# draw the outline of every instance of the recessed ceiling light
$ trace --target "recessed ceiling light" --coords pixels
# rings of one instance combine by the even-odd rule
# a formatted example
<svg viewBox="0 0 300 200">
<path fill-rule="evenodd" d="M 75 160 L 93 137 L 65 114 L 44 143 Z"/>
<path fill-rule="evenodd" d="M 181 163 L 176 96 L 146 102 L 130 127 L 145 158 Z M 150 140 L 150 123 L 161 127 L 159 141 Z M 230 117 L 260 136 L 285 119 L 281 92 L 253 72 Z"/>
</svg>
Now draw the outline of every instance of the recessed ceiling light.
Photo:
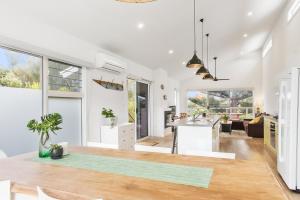
<svg viewBox="0 0 300 200">
<path fill-rule="evenodd" d="M 186 65 L 186 62 L 184 61 L 183 60 L 182 65 Z"/>
<path fill-rule="evenodd" d="M 137 24 L 138 29 L 142 29 L 146 26 L 145 25 L 144 23 L 138 23 L 138 26 Z"/>
<path fill-rule="evenodd" d="M 173 54 L 175 52 L 173 50 L 169 50 L 168 52 L 169 54 Z"/>
<path fill-rule="evenodd" d="M 244 36 L 242 37 L 247 38 L 248 36 L 248 34 L 246 33 L 242 35 Z"/>
<path fill-rule="evenodd" d="M 249 17 L 253 15 L 253 13 L 254 12 L 250 11 L 247 13 L 247 17 L 248 15 Z"/>
</svg>

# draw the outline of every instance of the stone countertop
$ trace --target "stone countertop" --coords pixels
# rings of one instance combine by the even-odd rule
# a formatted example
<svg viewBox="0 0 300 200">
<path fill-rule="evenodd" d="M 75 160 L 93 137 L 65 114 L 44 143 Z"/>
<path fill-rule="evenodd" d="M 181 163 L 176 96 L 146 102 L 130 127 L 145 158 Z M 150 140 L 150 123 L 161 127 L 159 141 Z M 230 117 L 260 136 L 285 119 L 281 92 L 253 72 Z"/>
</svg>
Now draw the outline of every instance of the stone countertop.
<svg viewBox="0 0 300 200">
<path fill-rule="evenodd" d="M 204 127 L 213 127 L 214 123 L 215 125 L 216 120 L 211 119 L 207 118 L 203 118 L 197 119 L 194 121 L 190 118 L 185 118 L 187 119 L 183 119 L 175 120 L 175 121 L 168 124 L 170 126 L 177 126 L 175 127 L 182 126 L 187 126 Z"/>
<path fill-rule="evenodd" d="M 267 116 L 264 116 L 265 119 L 271 120 L 275 122 L 278 122 L 278 119 L 275 118 L 271 115 Z"/>
</svg>

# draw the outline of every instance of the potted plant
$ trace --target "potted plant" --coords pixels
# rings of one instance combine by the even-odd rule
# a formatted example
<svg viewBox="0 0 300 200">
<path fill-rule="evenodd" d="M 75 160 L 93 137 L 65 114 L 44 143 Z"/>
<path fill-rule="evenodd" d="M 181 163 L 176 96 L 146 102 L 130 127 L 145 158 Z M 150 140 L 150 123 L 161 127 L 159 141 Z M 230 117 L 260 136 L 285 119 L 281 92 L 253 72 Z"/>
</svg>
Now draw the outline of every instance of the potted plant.
<svg viewBox="0 0 300 200">
<path fill-rule="evenodd" d="M 56 144 L 52 144 L 51 146 L 50 144 L 50 155 L 51 159 L 61 159 L 63 156 L 63 147 L 60 145 Z"/>
<path fill-rule="evenodd" d="M 115 115 L 112 110 L 113 109 L 106 108 L 102 108 L 102 115 L 107 121 L 108 119 L 108 124 L 113 127 L 114 126 L 116 125 L 117 119 Z"/>
<path fill-rule="evenodd" d="M 228 122 L 229 118 L 229 116 L 225 114 L 225 115 L 222 116 L 222 119 L 225 124 Z"/>
<path fill-rule="evenodd" d="M 56 113 L 52 113 L 54 114 L 48 114 L 41 117 L 41 121 L 39 123 L 37 120 L 33 119 L 29 121 L 27 125 L 28 129 L 34 133 L 35 131 L 40 136 L 39 145 L 39 157 L 47 157 L 49 156 L 50 138 L 50 133 L 56 134 L 55 132 L 61 129 L 59 126 L 62 122 L 62 118 L 60 114 Z"/>
</svg>

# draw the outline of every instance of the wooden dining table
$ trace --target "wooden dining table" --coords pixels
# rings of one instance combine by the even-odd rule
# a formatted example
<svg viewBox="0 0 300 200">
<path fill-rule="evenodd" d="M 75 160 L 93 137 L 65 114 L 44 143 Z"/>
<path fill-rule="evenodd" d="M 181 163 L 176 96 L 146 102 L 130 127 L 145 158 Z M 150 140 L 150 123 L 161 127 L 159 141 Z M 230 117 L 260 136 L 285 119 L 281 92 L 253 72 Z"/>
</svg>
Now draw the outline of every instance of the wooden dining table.
<svg viewBox="0 0 300 200">
<path fill-rule="evenodd" d="M 41 163 L 32 161 L 33 158 L 38 156 L 36 152 L 12 157 L 6 159 L 0 160 L 0 180 L 12 180 L 12 193 L 32 195 L 36 195 L 36 186 L 42 187 L 49 195 L 62 200 L 78 200 L 97 199 L 101 198 L 104 200 L 213 200 L 217 199 L 224 200 L 281 200 L 286 198 L 279 184 L 273 175 L 267 163 L 259 161 L 241 160 L 233 160 L 202 157 L 183 156 L 179 155 L 142 152 L 126 151 L 96 148 L 82 147 L 73 147 L 69 149 L 70 154 L 75 153 L 106 156 L 129 159 L 189 166 L 209 168 L 213 168 L 213 174 L 208 188 L 204 188 L 142 178 L 133 177 L 84 169 Z"/>
</svg>

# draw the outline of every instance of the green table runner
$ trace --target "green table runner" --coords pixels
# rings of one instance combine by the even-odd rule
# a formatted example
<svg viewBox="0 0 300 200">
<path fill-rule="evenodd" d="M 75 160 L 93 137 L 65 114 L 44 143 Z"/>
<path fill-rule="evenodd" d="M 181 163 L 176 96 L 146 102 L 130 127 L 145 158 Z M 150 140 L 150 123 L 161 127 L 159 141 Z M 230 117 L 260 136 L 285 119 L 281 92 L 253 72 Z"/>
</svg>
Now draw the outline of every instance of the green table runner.
<svg viewBox="0 0 300 200">
<path fill-rule="evenodd" d="M 53 160 L 49 158 L 34 158 L 33 161 L 45 164 L 51 164 L 64 166 L 82 169 L 92 170 L 100 172 L 110 173 L 153 180 L 179 184 L 181 184 L 199 187 L 208 188 L 212 175 L 214 169 L 206 168 L 193 167 L 187 166 L 170 164 L 146 161 L 137 160 L 95 155 L 85 154 L 70 154 L 59 160 Z"/>
</svg>

